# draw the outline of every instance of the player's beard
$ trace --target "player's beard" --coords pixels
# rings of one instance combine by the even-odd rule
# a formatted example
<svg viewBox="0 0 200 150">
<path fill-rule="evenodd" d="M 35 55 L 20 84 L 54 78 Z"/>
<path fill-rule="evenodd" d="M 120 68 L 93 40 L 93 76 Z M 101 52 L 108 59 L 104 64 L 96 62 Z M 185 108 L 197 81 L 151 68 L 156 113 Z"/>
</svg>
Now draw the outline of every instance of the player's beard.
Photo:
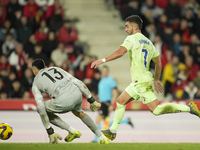
<svg viewBox="0 0 200 150">
<path fill-rule="evenodd" d="M 130 35 L 134 34 L 133 33 L 133 28 L 127 33 Z"/>
</svg>

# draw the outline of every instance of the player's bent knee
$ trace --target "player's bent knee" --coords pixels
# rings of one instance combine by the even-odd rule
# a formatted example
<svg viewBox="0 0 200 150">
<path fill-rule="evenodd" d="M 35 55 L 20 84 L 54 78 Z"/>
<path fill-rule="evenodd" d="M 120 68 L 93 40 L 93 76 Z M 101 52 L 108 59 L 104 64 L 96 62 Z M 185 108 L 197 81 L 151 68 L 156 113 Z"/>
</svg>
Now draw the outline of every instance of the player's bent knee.
<svg viewBox="0 0 200 150">
<path fill-rule="evenodd" d="M 83 112 L 78 112 L 74 110 L 71 112 L 77 117 L 81 119 L 87 115 Z"/>
</svg>

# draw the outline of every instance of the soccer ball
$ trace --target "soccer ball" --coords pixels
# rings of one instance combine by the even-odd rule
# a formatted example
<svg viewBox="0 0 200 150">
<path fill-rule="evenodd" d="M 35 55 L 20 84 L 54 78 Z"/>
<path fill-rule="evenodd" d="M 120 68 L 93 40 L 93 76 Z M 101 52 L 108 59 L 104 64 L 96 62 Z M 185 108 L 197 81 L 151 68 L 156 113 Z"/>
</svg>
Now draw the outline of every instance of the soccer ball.
<svg viewBox="0 0 200 150">
<path fill-rule="evenodd" d="M 13 134 L 13 130 L 11 126 L 9 124 L 5 123 L 1 123 L 0 126 L 0 139 L 5 140 L 9 139 L 12 135 Z"/>
</svg>

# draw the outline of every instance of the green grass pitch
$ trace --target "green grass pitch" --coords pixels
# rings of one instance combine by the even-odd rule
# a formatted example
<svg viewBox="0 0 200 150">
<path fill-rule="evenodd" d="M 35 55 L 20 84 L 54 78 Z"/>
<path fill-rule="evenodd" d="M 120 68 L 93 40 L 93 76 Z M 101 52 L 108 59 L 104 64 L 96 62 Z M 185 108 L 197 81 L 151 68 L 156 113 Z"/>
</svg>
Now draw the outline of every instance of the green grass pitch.
<svg viewBox="0 0 200 150">
<path fill-rule="evenodd" d="M 108 145 L 102 145 L 95 143 L 61 143 L 54 145 L 49 144 L 45 143 L 0 143 L 0 149 L 3 150 L 200 150 L 200 143 L 112 143 Z"/>
</svg>

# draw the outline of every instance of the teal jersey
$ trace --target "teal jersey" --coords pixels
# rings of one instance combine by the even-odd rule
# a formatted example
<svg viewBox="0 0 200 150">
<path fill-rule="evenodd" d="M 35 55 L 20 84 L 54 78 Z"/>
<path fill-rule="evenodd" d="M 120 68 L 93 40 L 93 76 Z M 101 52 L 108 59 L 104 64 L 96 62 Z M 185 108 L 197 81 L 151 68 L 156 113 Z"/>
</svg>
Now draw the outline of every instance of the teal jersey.
<svg viewBox="0 0 200 150">
<path fill-rule="evenodd" d="M 153 78 L 152 74 L 149 70 L 149 67 L 151 59 L 156 57 L 160 54 L 159 53 L 155 48 L 151 41 L 142 34 L 140 33 L 135 33 L 137 34 L 127 36 L 127 38 L 126 38 L 121 46 L 125 47 L 127 49 L 130 61 L 130 69 L 132 81 L 135 84 L 151 81 L 153 80 Z"/>
</svg>

